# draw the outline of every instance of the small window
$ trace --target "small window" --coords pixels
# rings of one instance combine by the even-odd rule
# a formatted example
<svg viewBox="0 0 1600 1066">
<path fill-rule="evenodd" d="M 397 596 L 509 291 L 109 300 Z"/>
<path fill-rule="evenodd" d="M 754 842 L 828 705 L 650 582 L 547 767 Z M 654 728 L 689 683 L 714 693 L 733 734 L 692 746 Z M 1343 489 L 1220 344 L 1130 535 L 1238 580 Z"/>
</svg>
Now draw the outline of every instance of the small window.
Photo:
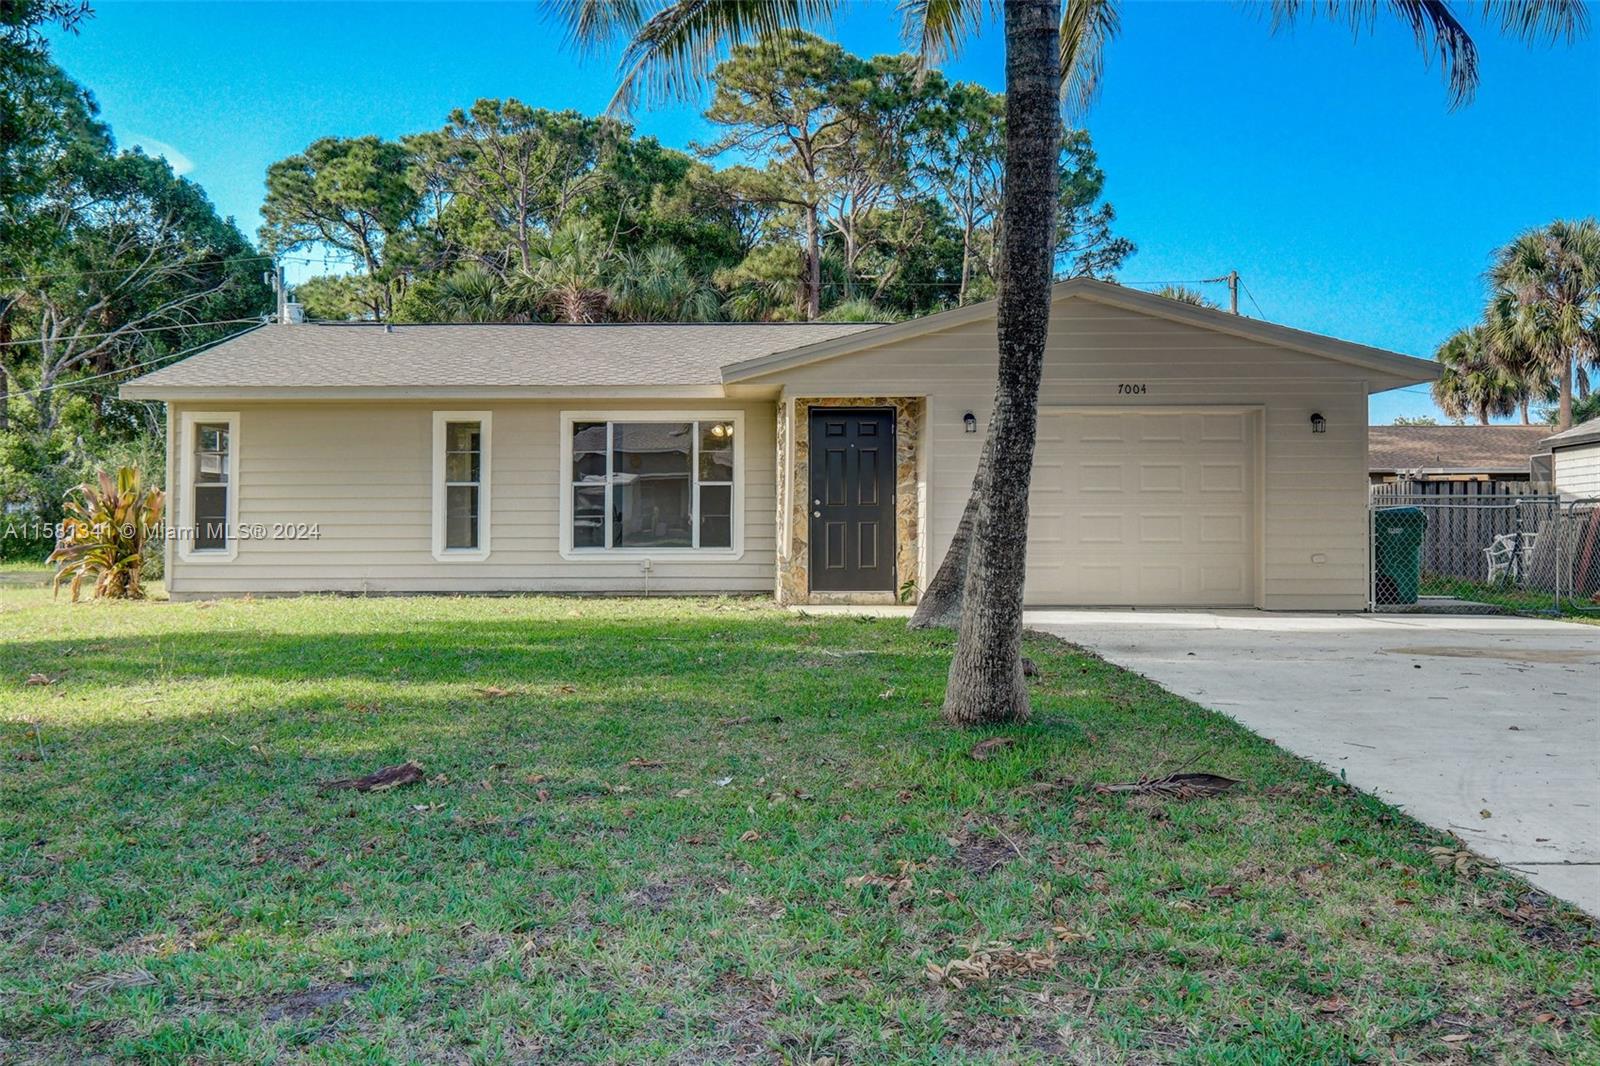
<svg viewBox="0 0 1600 1066">
<path fill-rule="evenodd" d="M 230 431 L 228 423 L 195 423 L 194 428 L 193 549 L 199 551 L 226 551 L 228 547 L 228 506 L 230 462 Z"/>
<path fill-rule="evenodd" d="M 434 412 L 434 555 L 441 560 L 481 559 L 487 557 L 489 549 L 489 521 L 490 417 L 488 412 Z"/>
<path fill-rule="evenodd" d="M 479 422 L 451 422 L 446 424 L 446 527 L 445 546 L 447 550 L 465 549 L 474 550 L 479 547 L 479 506 L 481 487 L 482 429 Z"/>
<path fill-rule="evenodd" d="M 735 548 L 735 419 L 726 417 L 641 421 L 574 420 L 569 423 L 570 467 L 570 547 L 576 551 L 618 549 L 640 551 L 712 549 L 726 551 Z"/>
</svg>

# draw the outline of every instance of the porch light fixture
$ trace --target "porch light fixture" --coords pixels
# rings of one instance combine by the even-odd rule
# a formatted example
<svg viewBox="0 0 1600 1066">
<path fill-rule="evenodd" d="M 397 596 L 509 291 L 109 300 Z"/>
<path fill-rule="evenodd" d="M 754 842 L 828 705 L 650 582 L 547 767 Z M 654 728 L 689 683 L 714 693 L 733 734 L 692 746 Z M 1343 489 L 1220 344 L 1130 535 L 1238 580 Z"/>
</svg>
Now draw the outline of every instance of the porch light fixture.
<svg viewBox="0 0 1600 1066">
<path fill-rule="evenodd" d="M 1320 412 L 1314 413 L 1310 416 L 1310 422 L 1313 434 L 1322 434 L 1326 432 L 1326 419 Z"/>
<path fill-rule="evenodd" d="M 977 432 L 977 419 L 973 412 L 969 411 L 964 414 L 963 419 L 964 428 L 966 433 L 973 434 Z"/>
</svg>

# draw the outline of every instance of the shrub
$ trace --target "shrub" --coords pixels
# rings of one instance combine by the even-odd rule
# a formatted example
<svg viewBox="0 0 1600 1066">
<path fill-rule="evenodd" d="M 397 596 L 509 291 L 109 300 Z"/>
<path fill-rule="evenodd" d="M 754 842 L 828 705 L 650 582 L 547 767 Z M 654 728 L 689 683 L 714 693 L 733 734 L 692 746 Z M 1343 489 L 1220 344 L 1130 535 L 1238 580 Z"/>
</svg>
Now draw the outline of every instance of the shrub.
<svg viewBox="0 0 1600 1066">
<path fill-rule="evenodd" d="M 122 466 L 113 475 L 101 469 L 95 479 L 70 490 L 65 501 L 62 536 L 48 560 L 59 565 L 53 584 L 56 591 L 69 577 L 72 600 L 77 602 L 84 579 L 94 575 L 94 597 L 141 598 L 146 546 L 160 526 L 164 502 L 164 491 L 143 485 L 137 466 Z"/>
</svg>

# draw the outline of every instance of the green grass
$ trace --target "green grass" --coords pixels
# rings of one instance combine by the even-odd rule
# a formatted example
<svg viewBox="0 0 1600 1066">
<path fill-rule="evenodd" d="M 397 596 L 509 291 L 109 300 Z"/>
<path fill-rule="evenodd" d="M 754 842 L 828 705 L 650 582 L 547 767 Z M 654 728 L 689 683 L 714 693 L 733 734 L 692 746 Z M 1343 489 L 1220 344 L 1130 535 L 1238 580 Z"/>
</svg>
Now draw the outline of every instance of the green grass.
<svg viewBox="0 0 1600 1066">
<path fill-rule="evenodd" d="M 968 756 L 976 736 L 942 727 L 937 715 L 952 638 L 885 621 L 800 617 L 752 602 L 321 598 L 188 604 L 51 604 L 46 590 L 0 590 L 0 1060 L 178 1062 L 1029 1062 L 1336 1063 L 1368 1061 L 1600 1062 L 1600 953 L 1586 921 L 1496 871 L 1440 869 L 1427 851 L 1442 839 L 1222 718 L 1066 645 L 1032 639 L 1034 719 L 986 762 Z M 1234 794 L 1188 801 L 1098 793 L 1092 786 L 1182 767 L 1241 778 Z M 424 765 L 428 781 L 384 793 L 319 792 L 315 784 L 409 759 Z M 992 943 L 989 972 L 956 989 L 926 973 Z"/>
<path fill-rule="evenodd" d="M 1559 599 L 1550 593 L 1527 589 L 1508 584 L 1491 584 L 1448 576 L 1423 574 L 1418 590 L 1422 596 L 1446 596 L 1495 606 L 1517 614 L 1558 617 L 1564 620 L 1600 624 L 1600 602 L 1580 606 L 1567 597 Z"/>
</svg>

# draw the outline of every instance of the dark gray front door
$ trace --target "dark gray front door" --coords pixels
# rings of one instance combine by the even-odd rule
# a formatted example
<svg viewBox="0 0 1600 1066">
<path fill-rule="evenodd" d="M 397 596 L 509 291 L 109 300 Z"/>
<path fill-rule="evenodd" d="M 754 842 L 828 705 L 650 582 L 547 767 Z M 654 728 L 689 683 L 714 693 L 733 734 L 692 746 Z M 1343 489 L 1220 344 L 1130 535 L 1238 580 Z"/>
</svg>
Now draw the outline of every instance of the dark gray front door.
<svg viewBox="0 0 1600 1066">
<path fill-rule="evenodd" d="M 895 450 L 893 413 L 887 410 L 813 409 L 810 414 L 810 586 L 813 591 L 895 591 L 894 529 Z"/>
</svg>

